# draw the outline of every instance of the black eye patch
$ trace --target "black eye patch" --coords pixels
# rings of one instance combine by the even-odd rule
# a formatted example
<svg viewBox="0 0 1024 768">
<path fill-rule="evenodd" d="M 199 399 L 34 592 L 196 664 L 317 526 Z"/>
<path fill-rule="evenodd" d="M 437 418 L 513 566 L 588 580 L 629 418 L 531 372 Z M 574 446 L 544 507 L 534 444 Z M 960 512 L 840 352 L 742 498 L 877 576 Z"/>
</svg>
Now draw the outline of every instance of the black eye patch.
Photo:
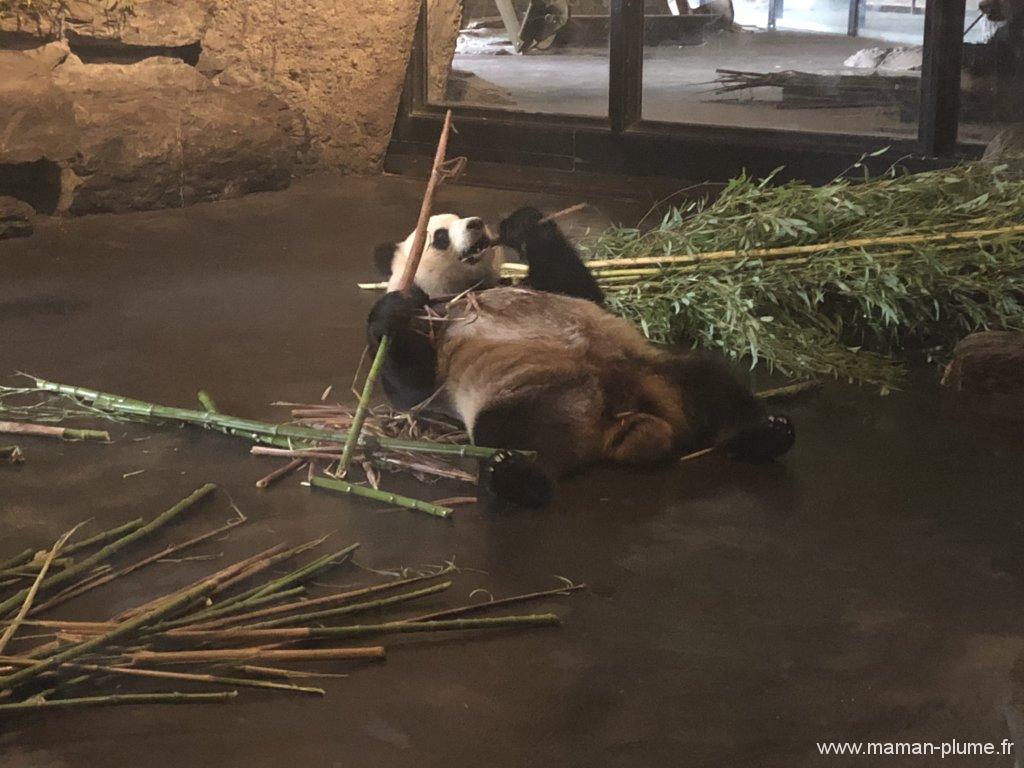
<svg viewBox="0 0 1024 768">
<path fill-rule="evenodd" d="M 435 230 L 432 242 L 432 247 L 438 250 L 446 250 L 451 246 L 451 241 L 448 229 L 444 228 Z"/>
</svg>

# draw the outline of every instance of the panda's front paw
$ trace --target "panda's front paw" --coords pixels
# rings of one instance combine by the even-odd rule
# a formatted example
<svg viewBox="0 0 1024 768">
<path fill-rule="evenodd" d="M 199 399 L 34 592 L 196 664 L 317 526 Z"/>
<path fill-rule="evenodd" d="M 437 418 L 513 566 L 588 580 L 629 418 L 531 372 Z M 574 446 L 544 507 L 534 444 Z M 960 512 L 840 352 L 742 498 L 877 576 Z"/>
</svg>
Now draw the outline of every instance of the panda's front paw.
<svg viewBox="0 0 1024 768">
<path fill-rule="evenodd" d="M 396 291 L 387 293 L 379 299 L 370 312 L 367 322 L 367 340 L 371 348 L 375 349 L 385 335 L 389 335 L 409 326 L 412 321 L 430 301 L 428 295 L 417 286 L 413 286 L 407 293 Z"/>
<path fill-rule="evenodd" d="M 542 225 L 543 213 L 534 207 L 522 207 L 503 220 L 499 225 L 500 243 L 521 252 L 526 241 L 534 236 Z"/>
</svg>

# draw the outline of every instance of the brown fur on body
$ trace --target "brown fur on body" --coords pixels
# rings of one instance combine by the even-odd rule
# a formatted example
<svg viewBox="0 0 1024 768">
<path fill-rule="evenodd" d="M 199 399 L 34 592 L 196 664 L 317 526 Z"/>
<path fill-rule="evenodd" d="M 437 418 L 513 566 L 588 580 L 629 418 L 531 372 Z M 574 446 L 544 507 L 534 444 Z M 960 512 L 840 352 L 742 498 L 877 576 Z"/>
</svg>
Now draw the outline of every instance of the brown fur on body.
<svg viewBox="0 0 1024 768">
<path fill-rule="evenodd" d="M 710 445 L 762 414 L 756 401 L 722 364 L 702 354 L 674 354 L 651 345 L 635 327 L 589 301 L 515 288 L 496 288 L 450 304 L 446 322 L 434 329 L 438 382 L 442 382 L 449 403 L 479 444 L 537 450 L 542 466 L 557 475 L 602 460 L 631 464 L 658 462 L 677 452 Z"/>
</svg>

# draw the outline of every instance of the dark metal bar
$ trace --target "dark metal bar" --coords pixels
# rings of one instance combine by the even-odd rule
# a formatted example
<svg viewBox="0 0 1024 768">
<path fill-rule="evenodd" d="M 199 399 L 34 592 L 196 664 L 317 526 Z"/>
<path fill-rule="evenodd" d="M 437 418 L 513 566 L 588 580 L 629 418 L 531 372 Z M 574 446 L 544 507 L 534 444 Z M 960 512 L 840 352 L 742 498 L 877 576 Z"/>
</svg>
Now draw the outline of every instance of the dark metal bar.
<svg viewBox="0 0 1024 768">
<path fill-rule="evenodd" d="M 642 108 L 644 25 L 644 0 L 610 0 L 609 64 L 609 119 L 613 133 L 620 133 L 639 122 Z"/>
<path fill-rule="evenodd" d="M 861 17 L 861 7 L 863 0 L 849 0 L 848 17 L 848 36 L 853 37 L 857 37 L 859 33 Z"/>
<path fill-rule="evenodd" d="M 768 20 L 767 25 L 768 29 L 774 30 L 777 24 L 777 20 L 783 16 L 784 8 L 784 0 L 769 0 L 768 13 Z"/>
<path fill-rule="evenodd" d="M 928 0 L 925 10 L 924 51 L 922 64 L 919 127 L 918 135 L 921 152 L 931 156 L 951 156 L 956 152 L 960 98 L 960 82 L 963 52 L 963 38 L 966 0 Z"/>
</svg>

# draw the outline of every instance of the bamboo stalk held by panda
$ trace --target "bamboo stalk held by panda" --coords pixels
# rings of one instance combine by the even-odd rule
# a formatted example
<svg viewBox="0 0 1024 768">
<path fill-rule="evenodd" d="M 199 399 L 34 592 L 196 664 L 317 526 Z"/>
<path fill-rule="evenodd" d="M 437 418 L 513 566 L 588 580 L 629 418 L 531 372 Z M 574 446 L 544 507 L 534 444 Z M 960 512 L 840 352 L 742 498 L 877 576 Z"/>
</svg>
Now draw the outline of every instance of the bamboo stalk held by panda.
<svg viewBox="0 0 1024 768">
<path fill-rule="evenodd" d="M 413 285 L 426 242 L 427 230 L 435 192 L 445 178 L 445 161 L 452 120 L 452 110 L 447 110 L 421 206 L 409 254 L 397 290 L 407 294 Z M 338 475 L 342 478 L 346 476 L 355 449 L 359 439 L 379 372 L 386 358 L 389 339 L 385 335 L 380 341 L 373 363 L 368 373 L 340 460 Z"/>
</svg>

